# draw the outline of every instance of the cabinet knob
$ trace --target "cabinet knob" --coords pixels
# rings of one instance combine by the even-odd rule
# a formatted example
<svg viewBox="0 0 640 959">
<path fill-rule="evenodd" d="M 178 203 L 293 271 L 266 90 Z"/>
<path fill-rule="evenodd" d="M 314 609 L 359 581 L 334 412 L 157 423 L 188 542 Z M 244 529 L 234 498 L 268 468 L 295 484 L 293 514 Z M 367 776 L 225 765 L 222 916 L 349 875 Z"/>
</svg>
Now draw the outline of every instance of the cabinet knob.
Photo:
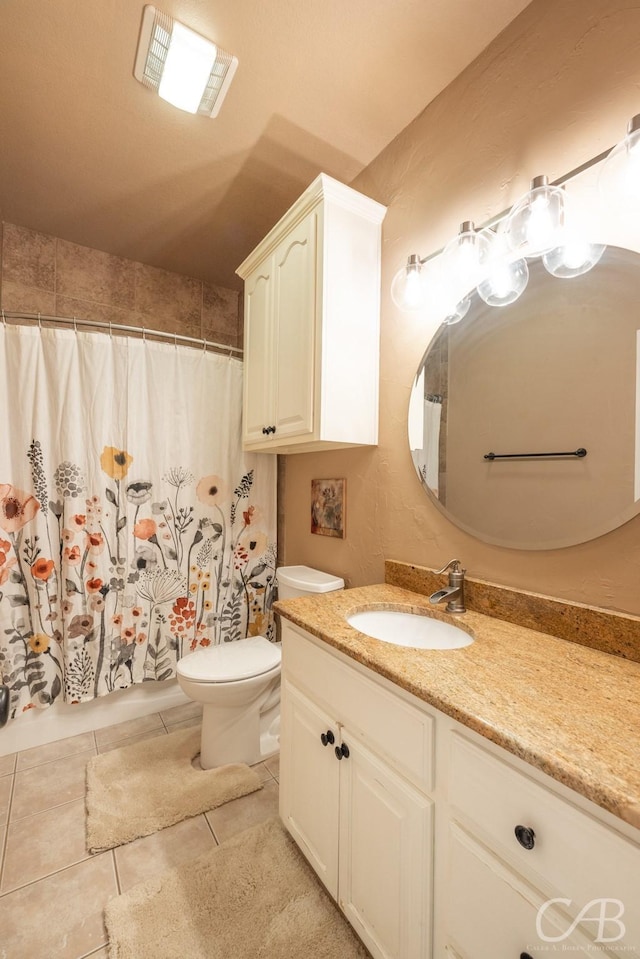
<svg viewBox="0 0 640 959">
<path fill-rule="evenodd" d="M 338 760 L 342 760 L 343 757 L 348 758 L 350 754 L 349 748 L 345 742 L 340 745 L 335 747 L 335 755 Z"/>
<path fill-rule="evenodd" d="M 276 426 L 274 425 L 273 425 L 269 427 L 268 430 L 270 433 L 275 434 L 276 430 Z"/>
<path fill-rule="evenodd" d="M 322 733 L 320 737 L 321 739 L 322 745 L 326 747 L 328 744 L 332 744 L 336 741 L 333 733 L 329 728 L 326 733 Z"/>
<path fill-rule="evenodd" d="M 514 832 L 518 843 L 525 849 L 530 850 L 534 848 L 535 842 L 535 833 L 533 829 L 522 825 L 516 825 Z"/>
<path fill-rule="evenodd" d="M 262 428 L 262 432 L 265 436 L 266 435 L 270 432 L 270 428 L 266 427 L 264 427 Z"/>
</svg>

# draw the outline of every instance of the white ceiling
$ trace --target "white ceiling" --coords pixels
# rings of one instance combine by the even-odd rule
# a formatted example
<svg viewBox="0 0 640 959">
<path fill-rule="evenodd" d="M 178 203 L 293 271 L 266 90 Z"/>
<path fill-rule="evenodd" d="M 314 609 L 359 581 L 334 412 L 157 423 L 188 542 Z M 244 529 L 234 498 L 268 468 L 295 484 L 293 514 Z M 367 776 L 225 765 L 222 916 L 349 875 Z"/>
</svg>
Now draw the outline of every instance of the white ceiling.
<svg viewBox="0 0 640 959">
<path fill-rule="evenodd" d="M 348 183 L 526 6 L 529 0 L 262 0 L 159 0 L 158 6 L 239 57 L 239 67 L 217 120 L 188 115 L 173 108 L 133 79 L 133 67 L 144 3 L 130 0 L 4 0 L 0 4 L 0 216 L 5 220 L 92 247 L 227 286 L 240 286 L 234 270 L 320 170 Z"/>
</svg>

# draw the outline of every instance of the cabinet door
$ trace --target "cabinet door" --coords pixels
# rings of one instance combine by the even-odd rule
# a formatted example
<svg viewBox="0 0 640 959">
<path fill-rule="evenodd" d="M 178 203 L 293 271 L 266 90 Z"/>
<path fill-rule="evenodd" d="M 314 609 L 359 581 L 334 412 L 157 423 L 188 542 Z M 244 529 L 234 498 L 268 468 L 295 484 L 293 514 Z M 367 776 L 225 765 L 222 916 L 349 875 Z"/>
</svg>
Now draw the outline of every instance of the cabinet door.
<svg viewBox="0 0 640 959">
<path fill-rule="evenodd" d="M 337 725 L 323 712 L 287 680 L 282 685 L 280 761 L 281 765 L 280 815 L 284 824 L 332 896 L 337 899 L 338 878 L 339 781 L 340 765 L 336 758 L 333 743 L 322 744 L 321 735 L 329 733 L 337 740 Z"/>
<path fill-rule="evenodd" d="M 350 739 L 345 728 L 342 735 L 349 748 L 349 756 L 340 762 L 341 815 L 340 830 L 339 904 L 375 959 L 427 959 L 431 952 L 431 912 L 433 803 L 387 767 L 382 761 Z"/>
<path fill-rule="evenodd" d="M 275 424 L 275 392 L 273 302 L 273 258 L 269 258 L 248 277 L 245 286 L 244 386 L 243 417 L 243 440 L 247 442 L 266 441 L 263 428 Z"/>
<path fill-rule="evenodd" d="M 276 352 L 275 365 L 277 374 L 275 420 L 276 432 L 273 439 L 313 432 L 315 371 L 316 299 L 316 254 L 317 214 L 314 210 L 277 246 L 274 256 L 274 307 L 276 326 Z"/>
</svg>

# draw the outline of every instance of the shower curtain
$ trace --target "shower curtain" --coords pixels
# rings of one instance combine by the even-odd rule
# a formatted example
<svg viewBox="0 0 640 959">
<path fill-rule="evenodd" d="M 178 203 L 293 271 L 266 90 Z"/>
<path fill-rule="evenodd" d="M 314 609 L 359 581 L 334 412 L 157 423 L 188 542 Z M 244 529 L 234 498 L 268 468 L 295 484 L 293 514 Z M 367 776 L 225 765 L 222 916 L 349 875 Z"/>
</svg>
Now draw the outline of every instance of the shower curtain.
<svg viewBox="0 0 640 959">
<path fill-rule="evenodd" d="M 48 706 L 58 699 L 76 704 L 143 681 L 163 680 L 174 676 L 177 661 L 189 651 L 258 634 L 273 638 L 271 606 L 275 572 L 275 456 L 241 453 L 242 362 L 202 350 L 136 338 L 32 327 L 0 326 L 0 407 L 5 425 L 0 443 L 0 680 L 10 688 L 10 718 L 30 708 Z"/>
</svg>

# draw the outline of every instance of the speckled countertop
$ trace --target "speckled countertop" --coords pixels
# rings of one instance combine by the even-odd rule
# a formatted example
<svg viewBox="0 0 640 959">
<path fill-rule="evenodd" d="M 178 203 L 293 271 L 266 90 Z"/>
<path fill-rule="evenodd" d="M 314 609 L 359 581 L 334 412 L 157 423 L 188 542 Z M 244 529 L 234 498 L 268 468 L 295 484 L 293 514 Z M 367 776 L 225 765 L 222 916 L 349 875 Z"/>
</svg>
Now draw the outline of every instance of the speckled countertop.
<svg viewBox="0 0 640 959">
<path fill-rule="evenodd" d="M 397 586 L 384 584 L 277 602 L 274 609 L 286 619 L 556 779 L 632 825 L 640 829 L 640 664 L 472 611 L 452 616 L 429 604 L 427 597 Z M 456 650 L 422 650 L 400 647 L 369 638 L 347 624 L 344 617 L 359 608 L 410 608 L 453 623 L 474 635 L 474 643 Z"/>
</svg>

